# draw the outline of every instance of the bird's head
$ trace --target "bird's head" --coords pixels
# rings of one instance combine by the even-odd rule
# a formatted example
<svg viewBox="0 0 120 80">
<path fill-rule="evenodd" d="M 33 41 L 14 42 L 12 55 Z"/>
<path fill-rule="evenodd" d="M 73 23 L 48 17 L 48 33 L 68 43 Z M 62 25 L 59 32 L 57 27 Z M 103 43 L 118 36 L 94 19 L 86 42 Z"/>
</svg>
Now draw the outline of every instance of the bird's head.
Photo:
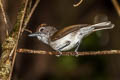
<svg viewBox="0 0 120 80">
<path fill-rule="evenodd" d="M 36 32 L 28 35 L 30 37 L 36 37 L 43 42 L 47 44 L 48 44 L 48 41 L 50 37 L 51 36 L 58 30 L 54 27 L 52 26 L 48 26 L 45 24 L 43 24 L 39 26 L 36 30 Z"/>
</svg>

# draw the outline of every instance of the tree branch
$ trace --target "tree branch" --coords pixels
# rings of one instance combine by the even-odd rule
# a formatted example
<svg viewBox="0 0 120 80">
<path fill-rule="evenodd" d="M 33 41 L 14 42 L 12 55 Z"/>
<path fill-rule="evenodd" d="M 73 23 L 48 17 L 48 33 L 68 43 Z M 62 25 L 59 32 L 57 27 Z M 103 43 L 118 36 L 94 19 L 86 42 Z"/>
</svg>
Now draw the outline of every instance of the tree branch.
<svg viewBox="0 0 120 80">
<path fill-rule="evenodd" d="M 26 0 L 25 5 L 23 12 L 23 14 L 21 18 L 19 29 L 17 37 L 16 45 L 14 46 L 16 46 L 15 49 L 12 63 L 12 68 L 11 73 L 9 77 L 9 80 L 11 79 L 11 76 L 14 65 L 16 57 L 17 52 L 16 54 L 16 52 L 18 44 L 19 39 L 23 32 L 27 26 L 28 23 L 31 18 L 33 13 L 35 10 L 37 6 L 40 1 L 41 0 L 37 0 L 34 5 L 32 9 L 30 9 L 31 10 L 27 12 L 27 11 L 29 8 L 30 7 L 32 6 L 27 7 L 28 5 L 28 3 L 32 4 L 31 3 L 32 0 Z M 26 19 L 25 17 L 26 15 Z M 31 2 L 29 2 L 29 1 L 30 1 Z"/>
<path fill-rule="evenodd" d="M 83 1 L 84 0 L 80 0 L 78 3 L 73 5 L 74 7 L 78 7 Z"/>
<path fill-rule="evenodd" d="M 19 13 L 17 17 L 16 23 L 14 27 L 14 29 L 10 35 L 11 36 L 8 36 L 5 40 L 2 45 L 2 53 L 0 61 L 0 80 L 10 80 L 10 78 L 12 71 L 12 65 L 13 63 L 11 59 L 13 55 L 13 53 L 14 53 L 17 46 L 18 34 L 19 29 L 18 28 L 20 27 L 20 23 L 21 17 L 23 13 L 22 10 L 23 12 L 24 7 L 19 10 L 21 11 L 17 13 Z M 23 5 L 21 6 L 24 6 L 24 2 Z"/>
<path fill-rule="evenodd" d="M 26 28 L 28 23 L 31 18 L 32 15 L 40 1 L 41 0 L 37 0 L 34 5 L 29 14 L 24 24 L 23 25 L 23 29 L 22 27 L 21 34 L 22 34 L 25 29 Z"/>
<path fill-rule="evenodd" d="M 11 70 L 9 78 L 9 80 L 11 80 L 11 78 L 12 74 L 15 61 L 16 57 L 16 51 L 18 43 L 19 37 L 20 39 L 20 34 L 24 20 L 25 15 L 26 13 L 28 2 L 30 0 L 26 0 L 24 6 L 21 17 L 19 25 L 19 28 L 18 33 L 16 39 L 16 44 L 15 44 L 13 49 L 12 52 L 12 54 L 11 52 L 9 56 L 12 57 L 13 56 L 12 63 Z M 13 54 L 14 54 L 15 55 L 13 55 Z"/>
<path fill-rule="evenodd" d="M 116 54 L 120 54 L 120 50 L 105 50 L 103 51 L 97 51 L 83 52 L 78 52 L 78 56 L 82 56 L 91 55 L 105 55 Z M 59 52 L 54 52 L 56 51 L 52 52 L 44 51 L 40 50 L 36 50 L 24 49 L 18 49 L 17 52 L 19 53 L 23 53 L 34 54 L 38 54 L 45 55 L 43 54 L 55 55 L 59 55 Z M 72 56 L 73 56 L 77 53 L 73 52 L 62 52 L 63 54 L 61 55 Z"/>
<path fill-rule="evenodd" d="M 116 1 L 118 0 L 112 0 L 112 2 L 119 16 L 120 16 L 120 6 L 118 2 Z"/>
<path fill-rule="evenodd" d="M 0 0 L 0 5 L 2 12 L 4 19 L 5 24 L 8 24 L 7 20 L 6 13 L 4 9 L 4 7 L 2 3 L 2 0 Z"/>
<path fill-rule="evenodd" d="M 5 11 L 4 6 L 2 2 L 2 0 L 0 0 L 0 5 L 3 16 L 3 19 L 6 25 L 8 25 L 7 16 Z M 6 36 L 8 36 L 8 29 L 6 27 Z"/>
</svg>

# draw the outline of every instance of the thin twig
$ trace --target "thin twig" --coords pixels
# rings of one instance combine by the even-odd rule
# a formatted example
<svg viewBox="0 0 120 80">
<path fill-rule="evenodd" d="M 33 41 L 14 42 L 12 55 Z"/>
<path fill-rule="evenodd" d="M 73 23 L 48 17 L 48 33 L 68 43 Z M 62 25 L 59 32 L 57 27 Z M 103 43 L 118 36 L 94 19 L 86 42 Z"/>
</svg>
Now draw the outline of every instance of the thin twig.
<svg viewBox="0 0 120 80">
<path fill-rule="evenodd" d="M 84 0 L 80 0 L 78 3 L 73 5 L 74 7 L 78 7 L 83 1 Z"/>
<path fill-rule="evenodd" d="M 32 31 L 28 29 L 23 30 L 30 33 L 32 33 Z"/>
<path fill-rule="evenodd" d="M 0 5 L 2 12 L 4 21 L 7 26 L 8 24 L 6 13 L 3 5 L 2 0 L 0 0 Z M 8 29 L 6 27 L 6 36 L 8 36 Z"/>
<path fill-rule="evenodd" d="M 102 51 L 97 51 L 83 52 L 78 52 L 78 56 L 92 55 L 103 55 L 110 54 L 108 55 L 113 54 L 120 54 L 120 50 L 106 50 Z M 41 50 L 37 50 L 23 49 L 18 49 L 17 52 L 20 53 L 24 53 L 35 54 L 39 54 L 43 55 L 44 54 L 55 55 L 59 55 L 59 53 L 54 51 L 54 52 L 43 51 Z M 73 52 L 62 52 L 63 54 L 61 55 L 73 56 L 77 53 Z"/>
<path fill-rule="evenodd" d="M 3 15 L 5 24 L 8 24 L 6 15 L 3 4 L 2 5 L 2 0 L 0 0 L 0 5 Z"/>
<path fill-rule="evenodd" d="M 26 20 L 21 31 L 22 34 L 25 29 L 27 25 L 30 20 L 32 15 L 40 1 L 41 0 L 37 0 L 34 5 L 32 9 L 31 10 L 31 11 Z"/>
<path fill-rule="evenodd" d="M 112 0 L 112 2 L 119 16 L 120 16 L 120 6 L 118 2 L 116 1 L 118 0 Z"/>
</svg>

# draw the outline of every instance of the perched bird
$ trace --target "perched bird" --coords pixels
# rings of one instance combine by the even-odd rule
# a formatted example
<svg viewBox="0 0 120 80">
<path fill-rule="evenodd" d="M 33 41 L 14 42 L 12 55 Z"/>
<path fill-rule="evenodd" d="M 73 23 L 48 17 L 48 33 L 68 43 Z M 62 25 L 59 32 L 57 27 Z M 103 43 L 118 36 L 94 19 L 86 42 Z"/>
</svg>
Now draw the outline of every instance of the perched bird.
<svg viewBox="0 0 120 80">
<path fill-rule="evenodd" d="M 112 29 L 114 26 L 115 25 L 110 22 L 112 21 L 106 21 L 104 22 L 103 22 L 91 25 L 87 24 L 80 24 L 68 26 L 60 30 L 57 30 L 55 27 L 51 26 L 44 25 L 39 27 L 35 33 L 29 34 L 30 37 L 36 37 L 41 41 L 46 44 L 50 46 L 55 50 L 59 52 L 61 55 L 62 53 L 62 51 L 67 51 L 75 47 L 76 47 L 75 51 L 77 55 L 79 53 L 77 52 L 81 42 L 82 42 L 82 39 L 86 36 L 93 32 L 106 29 Z"/>
</svg>

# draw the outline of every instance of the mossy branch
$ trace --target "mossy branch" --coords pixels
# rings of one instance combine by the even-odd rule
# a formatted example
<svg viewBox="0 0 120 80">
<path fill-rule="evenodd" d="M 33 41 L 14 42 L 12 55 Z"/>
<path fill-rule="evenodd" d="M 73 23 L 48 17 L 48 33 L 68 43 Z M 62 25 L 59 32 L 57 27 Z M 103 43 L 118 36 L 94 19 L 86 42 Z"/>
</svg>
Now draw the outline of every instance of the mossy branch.
<svg viewBox="0 0 120 80">
<path fill-rule="evenodd" d="M 0 60 L 0 80 L 10 80 L 11 78 L 12 71 L 14 64 L 16 56 L 16 51 L 19 39 L 22 34 L 22 33 L 26 27 L 34 11 L 40 0 L 36 0 L 35 5 L 34 3 L 32 10 L 30 7 L 32 6 L 28 6 L 29 1 L 31 3 L 32 0 L 25 0 L 21 6 L 20 11 L 19 10 L 17 18 L 16 23 L 12 32 L 11 34 L 10 32 L 10 36 L 6 38 L 2 45 L 2 54 Z M 29 12 L 28 10 L 29 8 Z"/>
<path fill-rule="evenodd" d="M 12 59 L 11 61 L 12 56 L 9 55 L 13 54 L 16 47 L 16 45 L 18 33 L 19 30 L 18 29 L 20 25 L 20 22 L 23 9 L 21 9 L 18 15 L 16 25 L 15 23 L 14 29 L 10 35 L 10 36 L 6 38 L 2 45 L 2 54 L 0 60 L 0 80 L 8 80 L 9 77 L 12 70 Z M 24 6 L 24 5 L 25 4 L 21 5 Z"/>
</svg>

